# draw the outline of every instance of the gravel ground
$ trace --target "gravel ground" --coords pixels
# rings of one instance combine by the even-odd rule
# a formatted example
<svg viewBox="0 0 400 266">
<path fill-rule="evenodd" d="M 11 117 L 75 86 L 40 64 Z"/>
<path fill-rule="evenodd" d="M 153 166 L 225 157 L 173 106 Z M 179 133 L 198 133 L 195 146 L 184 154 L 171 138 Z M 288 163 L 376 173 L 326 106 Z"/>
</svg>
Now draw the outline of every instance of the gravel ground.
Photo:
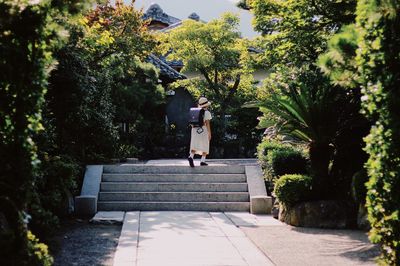
<svg viewBox="0 0 400 266">
<path fill-rule="evenodd" d="M 122 225 L 97 225 L 91 224 L 87 221 L 75 220 L 64 222 L 61 228 L 52 240 L 53 254 L 55 265 L 65 266 L 74 265 L 84 266 L 88 265 L 112 265 L 114 256 L 121 230 Z"/>
<path fill-rule="evenodd" d="M 355 230 L 343 230 L 321 229 L 293 227 L 285 225 L 283 226 L 266 226 L 240 227 L 251 240 L 278 266 L 285 265 L 292 266 L 303 265 L 329 266 L 364 265 L 375 265 L 374 258 L 379 255 L 378 247 L 371 244 L 368 239 L 366 232 Z"/>
</svg>

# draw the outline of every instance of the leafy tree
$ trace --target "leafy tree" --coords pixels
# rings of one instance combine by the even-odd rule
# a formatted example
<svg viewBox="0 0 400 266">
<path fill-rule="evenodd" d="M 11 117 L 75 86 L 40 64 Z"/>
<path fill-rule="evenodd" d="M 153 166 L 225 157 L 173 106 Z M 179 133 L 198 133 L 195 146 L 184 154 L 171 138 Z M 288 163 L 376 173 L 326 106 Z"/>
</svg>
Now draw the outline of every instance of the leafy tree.
<svg viewBox="0 0 400 266">
<path fill-rule="evenodd" d="M 344 85 L 340 82 L 334 87 L 315 64 L 318 56 L 326 50 L 328 39 L 345 24 L 354 20 L 354 12 L 356 1 L 323 1 L 275 1 L 253 0 L 248 2 L 255 15 L 254 23 L 257 30 L 264 34 L 255 42 L 265 51 L 259 59 L 259 63 L 270 68 L 271 74 L 264 82 L 264 86 L 258 90 L 258 97 L 262 103 L 264 115 L 261 121 L 261 126 L 275 126 L 279 132 L 309 143 L 309 148 L 312 173 L 314 180 L 314 190 L 321 191 L 317 197 L 349 196 L 350 190 L 351 177 L 361 166 L 365 157 L 361 149 L 362 139 L 368 127 L 366 120 L 358 113 L 360 108 L 360 90 L 347 91 L 338 85 Z M 354 165 L 347 164 L 350 158 L 355 160 Z"/>
<path fill-rule="evenodd" d="M 139 155 L 147 157 L 152 156 L 154 147 L 159 146 L 162 138 L 163 127 L 164 100 L 162 87 L 158 83 L 158 72 L 154 66 L 144 62 L 156 44 L 155 38 L 147 29 L 148 22 L 141 19 L 143 15 L 141 11 L 135 9 L 133 4 L 127 5 L 117 0 L 115 7 L 108 2 L 104 5 L 100 5 L 94 10 L 87 14 L 85 22 L 87 38 L 81 41 L 89 43 L 88 50 L 93 48 L 97 49 L 91 58 L 89 65 L 96 65 L 108 71 L 113 88 L 111 90 L 111 99 L 116 109 L 115 113 L 114 124 L 126 123 L 128 126 L 127 131 L 120 134 L 119 156 L 135 156 Z M 97 35 L 104 36 L 104 45 L 96 46 L 89 45 L 98 42 Z"/>
<path fill-rule="evenodd" d="M 41 124 L 41 108 L 46 90 L 48 74 L 55 62 L 52 56 L 52 51 L 60 44 L 62 28 L 59 18 L 80 11 L 83 2 L 77 1 L 71 1 L 67 4 L 61 1 L 17 1 L 1 0 L 0 5 L 0 45 L 1 49 L 0 72 L 0 134 L 1 138 L 0 147 L 1 166 L 0 183 L 1 191 L 0 195 L 1 212 L 2 216 L 0 230 L 0 258 L 3 265 L 51 265 L 51 258 L 47 253 L 46 246 L 38 243 L 37 239 L 27 231 L 28 216 L 24 212 L 30 199 L 35 181 L 34 175 L 39 163 L 36 146 L 32 138 L 43 128 Z"/>
<path fill-rule="evenodd" d="M 311 1 L 303 0 L 288 0 L 284 1 L 264 0 L 253 0 L 249 3 L 255 17 L 254 20 L 255 29 L 264 34 L 259 40 L 259 44 L 264 50 L 263 63 L 269 67 L 274 68 L 280 65 L 293 66 L 300 66 L 306 63 L 314 63 L 318 56 L 322 52 L 326 49 L 326 42 L 342 25 L 352 22 L 354 19 L 355 0 L 337 0 L 333 1 L 327 0 L 315 0 Z"/>
<path fill-rule="evenodd" d="M 370 179 L 367 184 L 367 206 L 371 225 L 370 238 L 372 242 L 381 244 L 381 263 L 387 265 L 398 265 L 400 261 L 400 220 L 399 216 L 400 204 L 400 179 L 399 175 L 400 145 L 399 138 L 400 132 L 399 99 L 400 95 L 398 87 L 400 83 L 400 77 L 399 73 L 400 37 L 399 1 L 368 1 L 362 0 L 357 2 L 356 23 L 347 27 L 330 41 L 330 50 L 321 58 L 320 63 L 322 67 L 335 83 L 343 82 L 347 87 L 351 88 L 360 86 L 362 90 L 362 111 L 373 123 L 370 133 L 365 139 L 367 145 L 365 149 L 370 156 L 366 165 Z M 342 62 L 349 62 L 348 66 Z"/>
<path fill-rule="evenodd" d="M 357 70 L 357 65 L 355 60 L 356 52 L 358 45 L 357 40 L 359 35 L 353 23 L 342 28 L 341 31 L 334 35 L 328 42 L 328 50 L 326 53 L 319 55 L 318 64 L 323 72 L 330 77 L 332 83 L 347 88 L 356 89 L 360 89 L 359 76 Z"/>
<path fill-rule="evenodd" d="M 253 70 L 249 63 L 248 42 L 240 38 L 240 34 L 237 29 L 239 20 L 236 16 L 230 14 L 226 14 L 220 19 L 213 20 L 207 23 L 191 20 L 184 21 L 183 25 L 160 37 L 163 41 L 162 48 L 164 52 L 170 51 L 169 58 L 182 60 L 184 64 L 184 71 L 200 73 L 201 77 L 187 79 L 178 81 L 173 84 L 173 87 L 186 87 L 196 98 L 203 94 L 213 102 L 213 111 L 220 117 L 219 121 L 214 121 L 214 126 L 220 133 L 219 141 L 222 140 L 227 128 L 227 124 L 225 120 L 225 115 L 232 112 L 232 108 L 237 109 L 240 105 L 239 101 L 243 102 L 249 98 L 254 99 L 255 88 L 253 84 L 253 79 L 251 74 Z"/>
<path fill-rule="evenodd" d="M 71 26 L 73 33 L 67 46 L 57 53 L 60 63 L 57 70 L 53 72 L 51 79 L 51 87 L 49 93 L 49 109 L 47 113 L 50 120 L 54 120 L 58 144 L 63 152 L 73 155 L 83 162 L 88 162 L 102 160 L 115 156 L 137 156 L 137 149 L 149 150 L 145 146 L 156 139 L 160 134 L 151 134 L 159 131 L 157 125 L 161 125 L 161 111 L 163 100 L 161 87 L 157 85 L 158 74 L 153 66 L 143 62 L 156 43 L 147 29 L 147 23 L 141 19 L 142 13 L 131 6 L 118 1 L 114 7 L 108 2 L 98 5 L 81 18 L 79 23 Z M 118 135 L 116 129 L 122 123 L 129 123 L 129 132 Z M 153 108 L 156 112 L 147 112 Z"/>
<path fill-rule="evenodd" d="M 115 107 L 112 103 L 111 96 L 111 82 L 110 75 L 107 69 L 91 67 L 89 62 L 84 59 L 88 56 L 85 50 L 78 46 L 81 36 L 78 28 L 72 28 L 70 42 L 56 53 L 59 63 L 57 69 L 51 73 L 49 90 L 46 99 L 46 107 L 44 115 L 46 120 L 46 126 L 53 129 L 55 135 L 46 137 L 53 137 L 56 147 L 53 152 L 49 151 L 51 155 L 68 154 L 77 159 L 84 164 L 112 157 L 115 153 L 118 136 L 113 121 L 115 114 Z"/>
</svg>

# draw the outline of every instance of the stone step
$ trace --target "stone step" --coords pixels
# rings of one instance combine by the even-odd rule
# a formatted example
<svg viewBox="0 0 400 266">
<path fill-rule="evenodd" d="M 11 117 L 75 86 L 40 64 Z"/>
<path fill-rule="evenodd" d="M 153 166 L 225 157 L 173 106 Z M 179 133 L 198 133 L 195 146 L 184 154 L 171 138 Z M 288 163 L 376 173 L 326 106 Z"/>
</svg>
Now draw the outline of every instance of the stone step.
<svg viewBox="0 0 400 266">
<path fill-rule="evenodd" d="M 235 211 L 246 212 L 250 211 L 250 202 L 145 202 L 123 201 L 98 201 L 98 211 L 163 211 L 198 211 L 221 212 Z"/>
<path fill-rule="evenodd" d="M 166 202 L 249 202 L 249 194 L 246 192 L 99 192 L 99 201 L 143 201 L 147 202 L 151 201 Z"/>
<path fill-rule="evenodd" d="M 104 182 L 164 182 L 181 182 L 188 183 L 186 182 L 201 183 L 235 183 L 246 182 L 246 178 L 245 174 L 181 174 L 163 174 L 159 173 L 155 174 L 145 173 L 107 173 L 103 173 L 102 180 Z"/>
<path fill-rule="evenodd" d="M 144 182 L 101 182 L 101 191 L 108 192 L 116 191 L 123 192 L 121 191 L 140 192 L 247 192 L 248 190 L 247 183 L 178 183 L 166 183 Z"/>
<path fill-rule="evenodd" d="M 245 174 L 245 167 L 242 165 L 213 165 L 196 167 L 192 168 L 188 166 L 180 165 L 104 165 L 103 169 L 103 173 L 151 173 L 158 174 L 156 173 L 167 174 Z"/>
</svg>

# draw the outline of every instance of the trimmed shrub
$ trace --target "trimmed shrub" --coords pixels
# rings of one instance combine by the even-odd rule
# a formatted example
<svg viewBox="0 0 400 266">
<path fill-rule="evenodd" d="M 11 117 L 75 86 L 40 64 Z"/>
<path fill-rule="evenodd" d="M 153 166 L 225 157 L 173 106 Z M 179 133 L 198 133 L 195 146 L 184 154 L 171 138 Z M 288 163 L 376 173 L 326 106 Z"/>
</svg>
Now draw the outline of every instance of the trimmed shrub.
<svg viewBox="0 0 400 266">
<path fill-rule="evenodd" d="M 272 140 L 263 140 L 257 147 L 257 156 L 262 168 L 267 171 L 268 171 L 268 154 L 273 151 L 276 150 L 282 150 L 291 149 L 291 147 L 280 142 Z"/>
<path fill-rule="evenodd" d="M 280 202 L 286 206 L 290 206 L 295 204 L 295 203 L 307 200 L 310 197 L 311 191 L 312 178 L 310 176 L 297 174 L 293 174 L 291 175 L 284 175 L 279 178 L 276 182 L 274 191 L 276 196 Z"/>
<path fill-rule="evenodd" d="M 260 160 L 261 158 L 259 157 L 267 156 L 270 151 L 275 150 L 281 150 L 290 148 L 291 147 L 278 141 L 270 140 L 263 140 L 257 147 L 257 154 Z"/>
<path fill-rule="evenodd" d="M 274 175 L 278 177 L 286 174 L 305 174 L 306 170 L 307 160 L 300 151 L 298 151 L 292 148 L 286 148 L 284 149 L 276 149 L 269 152 L 267 158 L 268 162 L 271 166 Z"/>
</svg>

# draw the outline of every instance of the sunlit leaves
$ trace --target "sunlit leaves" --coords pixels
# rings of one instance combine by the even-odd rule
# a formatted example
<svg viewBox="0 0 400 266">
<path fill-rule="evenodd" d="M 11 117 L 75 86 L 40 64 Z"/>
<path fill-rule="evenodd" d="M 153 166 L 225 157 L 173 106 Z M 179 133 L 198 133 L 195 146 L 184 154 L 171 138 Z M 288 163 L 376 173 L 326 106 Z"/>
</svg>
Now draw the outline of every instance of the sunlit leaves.
<svg viewBox="0 0 400 266">
<path fill-rule="evenodd" d="M 232 98 L 239 91 L 250 93 L 253 87 L 252 76 L 252 66 L 249 60 L 250 56 L 248 52 L 249 43 L 245 40 L 241 39 L 238 29 L 238 17 L 228 13 L 222 16 L 222 18 L 213 20 L 207 23 L 191 20 L 184 21 L 183 25 L 161 36 L 162 44 L 161 48 L 164 53 L 170 50 L 169 58 L 183 60 L 184 64 L 184 71 L 201 73 L 202 79 L 191 79 L 187 81 L 179 81 L 176 85 L 187 87 L 195 96 L 202 95 L 206 95 L 216 103 L 215 108 L 219 108 L 218 104 L 223 105 L 228 105 Z"/>
</svg>

